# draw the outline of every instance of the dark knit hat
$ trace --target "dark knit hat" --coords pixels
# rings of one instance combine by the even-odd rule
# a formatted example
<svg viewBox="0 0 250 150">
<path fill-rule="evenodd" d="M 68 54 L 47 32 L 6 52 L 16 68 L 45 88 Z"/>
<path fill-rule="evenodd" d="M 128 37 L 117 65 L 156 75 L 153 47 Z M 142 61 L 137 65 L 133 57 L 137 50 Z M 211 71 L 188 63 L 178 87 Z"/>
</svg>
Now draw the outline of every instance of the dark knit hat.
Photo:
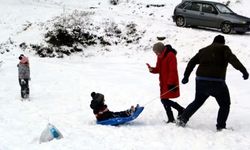
<svg viewBox="0 0 250 150">
<path fill-rule="evenodd" d="M 97 93 L 93 92 L 92 91 L 91 96 L 94 102 L 95 101 L 99 103 L 103 103 L 104 101 L 104 95 L 100 93 Z"/>
<path fill-rule="evenodd" d="M 19 59 L 20 61 L 22 59 L 24 55 L 22 54 L 20 54 Z"/>
<path fill-rule="evenodd" d="M 164 44 L 160 42 L 159 42 L 153 45 L 153 51 L 156 53 L 161 53 L 164 49 Z"/>
<path fill-rule="evenodd" d="M 220 35 L 217 35 L 214 39 L 213 43 L 225 44 L 225 41 L 224 36 Z"/>
</svg>

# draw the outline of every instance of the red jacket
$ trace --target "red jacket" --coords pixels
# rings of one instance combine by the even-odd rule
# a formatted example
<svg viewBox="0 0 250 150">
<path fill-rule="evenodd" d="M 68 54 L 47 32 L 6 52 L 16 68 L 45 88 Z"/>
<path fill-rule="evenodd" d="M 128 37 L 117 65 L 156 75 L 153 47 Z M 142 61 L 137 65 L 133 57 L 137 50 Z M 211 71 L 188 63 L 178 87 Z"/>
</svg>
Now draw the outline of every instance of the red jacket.
<svg viewBox="0 0 250 150">
<path fill-rule="evenodd" d="M 156 66 L 151 72 L 152 73 L 159 73 L 160 89 L 161 99 L 172 98 L 176 98 L 180 96 L 179 88 L 179 83 L 177 65 L 177 60 L 174 52 L 172 51 L 167 50 L 167 48 L 165 48 L 163 52 L 157 57 L 157 61 Z M 170 91 L 169 86 L 170 85 L 178 86 L 174 90 Z"/>
</svg>

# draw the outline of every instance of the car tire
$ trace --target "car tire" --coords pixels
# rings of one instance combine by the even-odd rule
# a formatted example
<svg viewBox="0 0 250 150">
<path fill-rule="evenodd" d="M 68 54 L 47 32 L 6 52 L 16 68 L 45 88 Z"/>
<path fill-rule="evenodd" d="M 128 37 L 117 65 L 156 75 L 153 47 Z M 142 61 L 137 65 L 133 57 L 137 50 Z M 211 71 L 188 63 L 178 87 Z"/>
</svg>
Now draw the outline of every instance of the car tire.
<svg viewBox="0 0 250 150">
<path fill-rule="evenodd" d="M 179 15 L 176 19 L 176 24 L 178 27 L 182 27 L 185 26 L 186 22 L 185 18 L 180 16 Z"/>
<path fill-rule="evenodd" d="M 221 31 L 226 34 L 227 34 L 231 33 L 232 29 L 232 25 L 231 24 L 226 22 L 227 23 L 223 23 L 221 26 Z"/>
</svg>

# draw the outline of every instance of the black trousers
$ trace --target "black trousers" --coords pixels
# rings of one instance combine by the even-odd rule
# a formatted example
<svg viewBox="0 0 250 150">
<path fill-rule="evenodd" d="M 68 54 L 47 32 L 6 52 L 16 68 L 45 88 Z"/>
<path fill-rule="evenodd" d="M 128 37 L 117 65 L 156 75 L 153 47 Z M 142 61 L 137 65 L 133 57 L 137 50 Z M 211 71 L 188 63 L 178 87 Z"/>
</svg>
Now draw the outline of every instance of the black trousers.
<svg viewBox="0 0 250 150">
<path fill-rule="evenodd" d="M 221 81 L 214 81 L 200 80 L 196 80 L 196 89 L 195 100 L 191 103 L 190 103 L 182 114 L 180 118 L 186 123 L 193 114 L 202 106 L 209 96 L 213 96 L 216 100 L 219 106 L 219 109 L 217 119 L 217 125 L 216 125 L 218 129 L 227 127 L 226 126 L 226 122 L 229 114 L 230 108 L 230 103 L 231 105 L 229 91 L 227 86 L 225 82 Z"/>
<path fill-rule="evenodd" d="M 97 120 L 100 121 L 109 119 L 113 118 L 122 117 L 129 117 L 130 115 L 129 110 L 124 110 L 126 111 L 115 112 L 109 111 L 102 113 L 104 114 L 98 115 L 98 116 Z"/>
<path fill-rule="evenodd" d="M 20 78 L 19 80 L 19 84 L 21 88 L 21 97 L 23 98 L 27 98 L 28 97 L 30 92 L 29 89 L 29 79 L 22 79 L 26 82 L 22 82 Z"/>
<path fill-rule="evenodd" d="M 168 122 L 174 122 L 175 119 L 174 118 L 173 113 L 171 107 L 175 108 L 178 112 L 178 116 L 183 113 L 184 108 L 177 103 L 171 100 L 167 99 L 161 99 L 161 101 L 163 105 L 165 110 L 168 117 Z"/>
</svg>

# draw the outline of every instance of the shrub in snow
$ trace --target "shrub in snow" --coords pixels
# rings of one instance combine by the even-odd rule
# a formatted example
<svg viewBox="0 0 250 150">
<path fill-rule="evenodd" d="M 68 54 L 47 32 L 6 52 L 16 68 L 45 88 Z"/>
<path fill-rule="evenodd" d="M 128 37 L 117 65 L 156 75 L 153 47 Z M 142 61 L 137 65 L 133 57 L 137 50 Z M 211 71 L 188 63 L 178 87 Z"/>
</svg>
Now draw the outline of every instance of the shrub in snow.
<svg viewBox="0 0 250 150">
<path fill-rule="evenodd" d="M 6 42 L 2 43 L 0 43 L 0 54 L 3 54 L 7 52 L 10 52 L 11 46 L 15 43 L 10 39 L 9 38 Z"/>
<path fill-rule="evenodd" d="M 23 50 L 24 50 L 28 47 L 26 43 L 24 42 L 20 44 L 19 43 L 19 47 Z"/>
<path fill-rule="evenodd" d="M 113 45 L 118 45 L 118 44 L 127 46 L 129 44 L 133 43 L 135 44 L 139 42 L 145 31 L 138 31 L 136 28 L 136 24 L 132 22 L 126 23 L 122 23 L 118 24 L 107 19 L 102 22 L 96 22 L 89 18 L 95 13 L 91 12 L 75 11 L 71 14 L 65 14 L 54 19 L 45 24 L 44 28 L 46 32 L 44 35 L 44 39 L 45 43 L 39 44 L 29 44 L 30 49 L 34 50 L 36 54 L 42 57 L 56 57 L 60 58 L 71 55 L 72 53 L 76 53 L 83 52 L 88 46 L 92 46 L 99 45 L 103 47 Z M 19 45 L 22 49 L 27 49 L 27 44 L 23 43 Z"/>
<path fill-rule="evenodd" d="M 236 3 L 241 3 L 243 1 L 241 0 L 226 0 L 228 1 L 223 1 L 222 3 L 229 7 L 230 7 L 231 4 Z"/>
<path fill-rule="evenodd" d="M 118 5 L 119 1 L 120 0 L 110 0 L 110 4 L 114 5 Z"/>
<path fill-rule="evenodd" d="M 145 6 L 148 8 L 151 7 L 165 7 L 165 5 L 163 4 L 149 4 Z"/>
<path fill-rule="evenodd" d="M 66 29 L 60 28 L 55 29 L 54 31 L 50 31 L 45 34 L 45 38 L 47 38 L 47 42 L 53 45 L 58 46 L 72 46 L 74 42 L 74 39 L 73 38 Z"/>
<path fill-rule="evenodd" d="M 80 52 L 82 52 L 82 49 L 75 47 L 77 46 L 70 47 L 66 47 L 60 46 L 60 47 L 49 45 L 35 45 L 31 44 L 30 46 L 34 51 L 35 49 L 36 54 L 40 56 L 41 57 L 52 57 L 63 58 L 65 54 L 67 56 L 71 55 L 71 53 Z"/>
<path fill-rule="evenodd" d="M 243 1 L 240 0 L 236 0 L 236 3 L 241 3 Z"/>
</svg>

